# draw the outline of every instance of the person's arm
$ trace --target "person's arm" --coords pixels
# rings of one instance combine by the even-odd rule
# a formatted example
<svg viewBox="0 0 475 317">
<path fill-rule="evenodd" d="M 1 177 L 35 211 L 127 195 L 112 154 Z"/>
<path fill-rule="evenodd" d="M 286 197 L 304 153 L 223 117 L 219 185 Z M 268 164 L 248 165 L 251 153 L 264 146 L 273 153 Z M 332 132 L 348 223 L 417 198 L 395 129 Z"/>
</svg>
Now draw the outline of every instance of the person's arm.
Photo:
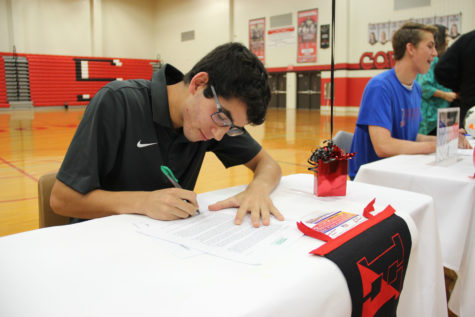
<svg viewBox="0 0 475 317">
<path fill-rule="evenodd" d="M 440 90 L 436 89 L 434 93 L 433 92 L 433 96 L 439 98 L 444 99 L 449 102 L 451 102 L 455 99 L 457 98 L 457 94 L 453 92 L 447 92 Z"/>
<path fill-rule="evenodd" d="M 368 129 L 373 146 L 376 153 L 379 157 L 388 157 L 403 154 L 426 154 L 436 152 L 436 138 L 433 136 L 429 136 L 418 134 L 416 141 L 411 141 L 398 139 L 391 137 L 391 132 L 387 129 L 379 126 L 369 125 Z"/>
<path fill-rule="evenodd" d="M 187 190 L 175 188 L 170 188 L 148 192 L 144 191 L 109 191 L 97 189 L 85 194 L 83 194 L 74 190 L 60 181 L 56 179 L 50 198 L 50 204 L 55 213 L 66 216 L 84 219 L 89 219 L 118 214 L 143 214 L 155 219 L 164 220 L 173 220 L 182 218 L 186 218 L 195 214 L 198 207 L 195 193 Z"/>
<path fill-rule="evenodd" d="M 416 142 L 436 142 L 436 136 L 432 135 L 428 135 L 420 134 L 420 133 L 417 135 Z"/>
<path fill-rule="evenodd" d="M 259 227 L 261 218 L 263 225 L 269 225 L 271 214 L 279 220 L 284 220 L 283 216 L 277 209 L 270 198 L 271 193 L 279 183 L 281 176 L 281 169 L 277 162 L 262 148 L 259 153 L 244 165 L 254 172 L 254 176 L 253 180 L 244 191 L 234 196 L 227 199 L 208 206 L 209 211 L 215 211 L 227 208 L 237 207 L 238 211 L 235 218 L 235 224 L 241 224 L 246 214 L 250 212 L 251 216 L 251 220 L 254 227 Z"/>
</svg>

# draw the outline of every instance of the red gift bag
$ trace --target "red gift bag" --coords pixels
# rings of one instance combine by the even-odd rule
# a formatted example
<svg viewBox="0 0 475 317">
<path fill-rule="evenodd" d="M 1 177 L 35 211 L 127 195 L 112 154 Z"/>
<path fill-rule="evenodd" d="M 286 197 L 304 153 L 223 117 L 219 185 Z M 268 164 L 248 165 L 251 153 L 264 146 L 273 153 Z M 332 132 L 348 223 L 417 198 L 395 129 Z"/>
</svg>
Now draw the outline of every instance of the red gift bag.
<svg viewBox="0 0 475 317">
<path fill-rule="evenodd" d="M 317 168 L 314 174 L 314 194 L 321 197 L 324 196 L 345 196 L 346 194 L 347 181 L 348 169 L 348 159 L 338 159 L 325 163 L 320 160 Z"/>
<path fill-rule="evenodd" d="M 328 145 L 316 148 L 307 162 L 313 166 L 308 169 L 314 171 L 314 194 L 318 196 L 346 196 L 346 190 L 348 170 L 348 160 L 352 158 L 356 153 L 348 153 L 344 154 L 338 146 L 334 144 L 332 140 L 323 141 Z"/>
</svg>

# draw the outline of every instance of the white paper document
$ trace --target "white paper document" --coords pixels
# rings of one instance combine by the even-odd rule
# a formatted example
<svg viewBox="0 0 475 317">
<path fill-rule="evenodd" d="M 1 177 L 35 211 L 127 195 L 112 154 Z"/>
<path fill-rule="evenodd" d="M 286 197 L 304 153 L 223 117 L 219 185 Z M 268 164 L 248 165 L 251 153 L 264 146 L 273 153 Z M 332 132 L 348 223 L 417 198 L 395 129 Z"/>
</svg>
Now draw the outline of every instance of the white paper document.
<svg viewBox="0 0 475 317">
<path fill-rule="evenodd" d="M 191 250 L 199 251 L 235 261 L 250 264 L 262 264 L 263 261 L 302 236 L 294 222 L 271 220 L 271 225 L 257 228 L 252 227 L 249 217 L 240 225 L 234 225 L 235 210 L 231 211 L 222 211 L 214 212 L 204 211 L 200 214 L 187 219 L 172 221 L 152 221 L 136 224 L 139 232 L 148 236 L 171 242 Z"/>
</svg>

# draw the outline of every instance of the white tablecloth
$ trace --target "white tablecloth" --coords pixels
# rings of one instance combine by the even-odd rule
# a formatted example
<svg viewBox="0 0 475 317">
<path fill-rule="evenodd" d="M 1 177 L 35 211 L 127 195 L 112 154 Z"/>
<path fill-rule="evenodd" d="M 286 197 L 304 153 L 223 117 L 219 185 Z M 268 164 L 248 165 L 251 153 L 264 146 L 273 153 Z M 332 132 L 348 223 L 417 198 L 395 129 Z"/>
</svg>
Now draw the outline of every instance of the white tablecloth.
<svg viewBox="0 0 475 317">
<path fill-rule="evenodd" d="M 475 316 L 475 302 L 472 297 L 475 292 L 475 273 L 473 269 L 475 264 L 475 241 L 475 179 L 468 177 L 474 175 L 475 169 L 472 156 L 460 156 L 457 162 L 448 166 L 441 166 L 435 165 L 435 155 L 400 155 L 361 166 L 355 181 L 408 190 L 429 195 L 434 198 L 434 203 L 436 212 L 444 265 L 456 271 L 459 277 L 448 306 L 459 316 Z"/>
<path fill-rule="evenodd" d="M 173 253 L 166 242 L 137 233 L 134 223 L 138 221 L 155 221 L 138 215 L 123 215 L 97 219 L 74 225 L 46 228 L 0 238 L 0 316 L 116 316 L 332 316 L 351 316 L 351 299 L 343 276 L 336 265 L 328 259 L 307 254 L 319 245 L 320 241 L 304 236 L 270 261 L 258 266 L 243 264 L 205 254 L 184 258 Z M 361 213 L 365 205 L 376 196 L 376 210 L 381 210 L 390 203 L 407 222 L 413 237 L 413 247 L 398 308 L 398 316 L 447 316 L 441 255 L 433 208 L 433 200 L 429 196 L 365 184 L 349 182 L 346 197 L 317 197 L 313 195 L 313 175 L 299 174 L 285 177 L 272 196 L 276 205 L 289 220 L 297 220 L 314 210 L 345 210 Z M 198 195 L 201 208 L 241 190 L 241 186 Z"/>
</svg>

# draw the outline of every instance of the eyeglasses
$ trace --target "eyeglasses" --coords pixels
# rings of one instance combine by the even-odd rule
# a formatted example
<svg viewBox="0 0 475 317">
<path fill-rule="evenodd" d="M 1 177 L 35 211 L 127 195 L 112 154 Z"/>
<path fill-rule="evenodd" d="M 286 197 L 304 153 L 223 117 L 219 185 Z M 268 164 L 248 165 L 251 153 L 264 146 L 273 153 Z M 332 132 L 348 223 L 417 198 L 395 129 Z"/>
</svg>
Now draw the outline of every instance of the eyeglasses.
<svg viewBox="0 0 475 317">
<path fill-rule="evenodd" d="M 215 101 L 218 111 L 212 114 L 211 118 L 215 124 L 221 127 L 229 127 L 231 128 L 227 131 L 227 135 L 232 137 L 241 135 L 244 133 L 244 129 L 240 127 L 235 126 L 232 121 L 223 109 L 219 102 L 216 92 L 213 86 L 214 85 L 210 85 Z"/>
</svg>

